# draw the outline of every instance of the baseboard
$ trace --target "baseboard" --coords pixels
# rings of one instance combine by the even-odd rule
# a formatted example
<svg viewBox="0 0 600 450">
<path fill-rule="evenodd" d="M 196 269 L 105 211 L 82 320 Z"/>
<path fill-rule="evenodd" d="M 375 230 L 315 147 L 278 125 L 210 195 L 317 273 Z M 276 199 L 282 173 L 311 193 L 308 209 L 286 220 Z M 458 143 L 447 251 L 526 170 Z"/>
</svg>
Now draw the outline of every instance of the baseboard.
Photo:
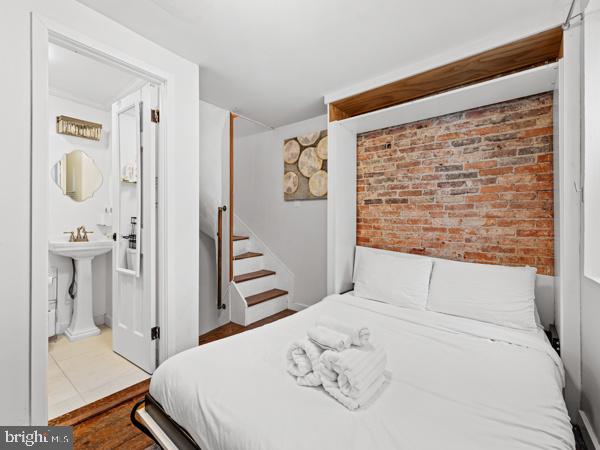
<svg viewBox="0 0 600 450">
<path fill-rule="evenodd" d="M 95 315 L 93 318 L 94 322 L 96 326 L 104 325 L 106 322 L 106 316 L 103 314 L 99 314 L 101 315 Z"/>
<path fill-rule="evenodd" d="M 580 421 L 581 425 L 581 429 L 583 436 L 584 440 L 588 450 L 600 450 L 600 444 L 596 435 L 594 431 L 591 423 L 585 412 L 581 410 L 579 410 Z"/>
<path fill-rule="evenodd" d="M 290 309 L 294 311 L 300 311 L 307 308 L 312 305 L 307 305 L 302 303 L 292 302 L 291 301 L 288 305 L 288 309 Z"/>
<path fill-rule="evenodd" d="M 112 316 L 105 314 L 104 317 L 104 324 L 110 328 L 112 328 Z"/>
<path fill-rule="evenodd" d="M 57 322 L 56 325 L 56 335 L 59 335 L 64 334 L 69 325 L 69 322 Z"/>
</svg>

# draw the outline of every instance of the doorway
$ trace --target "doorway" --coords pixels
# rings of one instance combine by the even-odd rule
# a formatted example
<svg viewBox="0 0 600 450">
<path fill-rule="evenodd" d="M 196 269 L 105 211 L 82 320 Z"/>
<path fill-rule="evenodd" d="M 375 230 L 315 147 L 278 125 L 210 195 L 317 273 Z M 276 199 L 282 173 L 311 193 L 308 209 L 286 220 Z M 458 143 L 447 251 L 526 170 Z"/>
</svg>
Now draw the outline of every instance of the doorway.
<svg viewBox="0 0 600 450">
<path fill-rule="evenodd" d="M 44 351 L 36 352 L 32 335 L 32 367 L 32 387 L 36 376 L 44 379 L 39 397 L 32 394 L 32 413 L 52 419 L 149 378 L 156 367 L 159 355 L 158 272 L 157 263 L 161 230 L 157 187 L 162 173 L 157 153 L 163 143 L 160 137 L 160 104 L 165 98 L 164 81 L 47 29 L 46 39 L 34 39 L 34 64 L 42 66 L 31 75 L 48 81 L 33 83 L 33 100 L 37 117 L 33 117 L 34 150 L 32 160 L 33 183 L 32 206 L 43 204 L 47 213 L 36 215 L 32 225 L 32 241 L 39 237 L 37 252 L 41 260 L 34 263 L 35 276 L 48 280 L 47 293 L 33 306 L 32 317 L 43 318 L 43 336 L 47 341 Z M 36 45 L 45 51 L 45 62 L 35 58 Z"/>
</svg>

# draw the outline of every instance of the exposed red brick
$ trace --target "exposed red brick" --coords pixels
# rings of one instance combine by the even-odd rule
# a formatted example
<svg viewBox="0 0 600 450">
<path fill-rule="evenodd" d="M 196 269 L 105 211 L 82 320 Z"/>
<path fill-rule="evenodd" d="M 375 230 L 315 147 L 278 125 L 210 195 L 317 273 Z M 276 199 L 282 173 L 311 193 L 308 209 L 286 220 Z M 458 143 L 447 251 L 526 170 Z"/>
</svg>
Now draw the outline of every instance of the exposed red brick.
<svg viewBox="0 0 600 450">
<path fill-rule="evenodd" d="M 497 161 L 493 160 L 486 160 L 484 161 L 478 161 L 471 163 L 469 163 L 465 164 L 465 169 L 484 169 L 496 167 L 497 163 Z"/>
<path fill-rule="evenodd" d="M 552 275 L 554 271 L 552 116 L 552 93 L 546 93 L 484 107 L 357 135 L 357 243 L 361 245 L 465 261 L 510 265 L 529 265 L 537 267 L 539 273 Z"/>
<path fill-rule="evenodd" d="M 542 173 L 547 174 L 548 172 L 552 172 L 552 164 L 549 162 L 540 163 L 539 160 L 536 164 L 521 166 L 515 168 L 515 173 Z"/>
<path fill-rule="evenodd" d="M 553 131 L 553 127 L 547 127 L 543 128 L 534 128 L 526 130 L 520 132 L 520 137 L 524 138 L 545 135 L 552 135 Z"/>
<path fill-rule="evenodd" d="M 492 169 L 482 170 L 479 171 L 479 175 L 482 177 L 489 176 L 502 175 L 510 173 L 513 173 L 514 169 L 515 168 L 508 166 L 504 166 L 506 167 L 501 167 Z M 493 162 L 496 163 L 496 161 Z"/>
</svg>

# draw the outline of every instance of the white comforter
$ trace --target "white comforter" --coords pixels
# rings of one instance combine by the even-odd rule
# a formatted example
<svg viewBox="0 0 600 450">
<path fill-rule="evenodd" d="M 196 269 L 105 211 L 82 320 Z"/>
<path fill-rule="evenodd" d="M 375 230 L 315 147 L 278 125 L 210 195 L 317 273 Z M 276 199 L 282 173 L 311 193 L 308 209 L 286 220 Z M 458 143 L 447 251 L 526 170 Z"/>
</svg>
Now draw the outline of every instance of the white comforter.
<svg viewBox="0 0 600 450">
<path fill-rule="evenodd" d="M 416 311 L 345 295 L 332 296 L 297 314 L 267 326 L 183 352 L 171 358 L 159 367 L 152 378 L 150 392 L 170 415 L 191 434 L 203 450 L 292 449 L 350 449 L 463 450 L 574 449 L 574 441 L 562 394 L 564 375 L 562 363 L 541 332 L 528 333 L 427 311 Z M 290 342 L 303 336 L 321 315 L 357 321 L 371 328 L 372 341 L 386 349 L 391 379 L 375 401 L 363 409 L 350 412 L 320 388 L 300 387 L 286 371 L 286 349 Z"/>
</svg>

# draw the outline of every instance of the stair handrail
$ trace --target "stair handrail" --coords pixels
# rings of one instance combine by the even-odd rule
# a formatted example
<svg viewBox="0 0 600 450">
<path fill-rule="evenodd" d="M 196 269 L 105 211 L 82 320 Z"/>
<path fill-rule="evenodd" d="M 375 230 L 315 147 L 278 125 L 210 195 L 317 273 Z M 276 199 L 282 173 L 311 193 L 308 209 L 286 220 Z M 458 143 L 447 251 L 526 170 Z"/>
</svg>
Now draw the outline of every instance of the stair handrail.
<svg viewBox="0 0 600 450">
<path fill-rule="evenodd" d="M 226 304 L 223 303 L 222 298 L 222 236 L 223 232 L 222 227 L 222 220 L 223 212 L 227 211 L 226 205 L 218 207 L 218 219 L 217 242 L 217 310 L 222 310 L 226 309 Z"/>
</svg>

